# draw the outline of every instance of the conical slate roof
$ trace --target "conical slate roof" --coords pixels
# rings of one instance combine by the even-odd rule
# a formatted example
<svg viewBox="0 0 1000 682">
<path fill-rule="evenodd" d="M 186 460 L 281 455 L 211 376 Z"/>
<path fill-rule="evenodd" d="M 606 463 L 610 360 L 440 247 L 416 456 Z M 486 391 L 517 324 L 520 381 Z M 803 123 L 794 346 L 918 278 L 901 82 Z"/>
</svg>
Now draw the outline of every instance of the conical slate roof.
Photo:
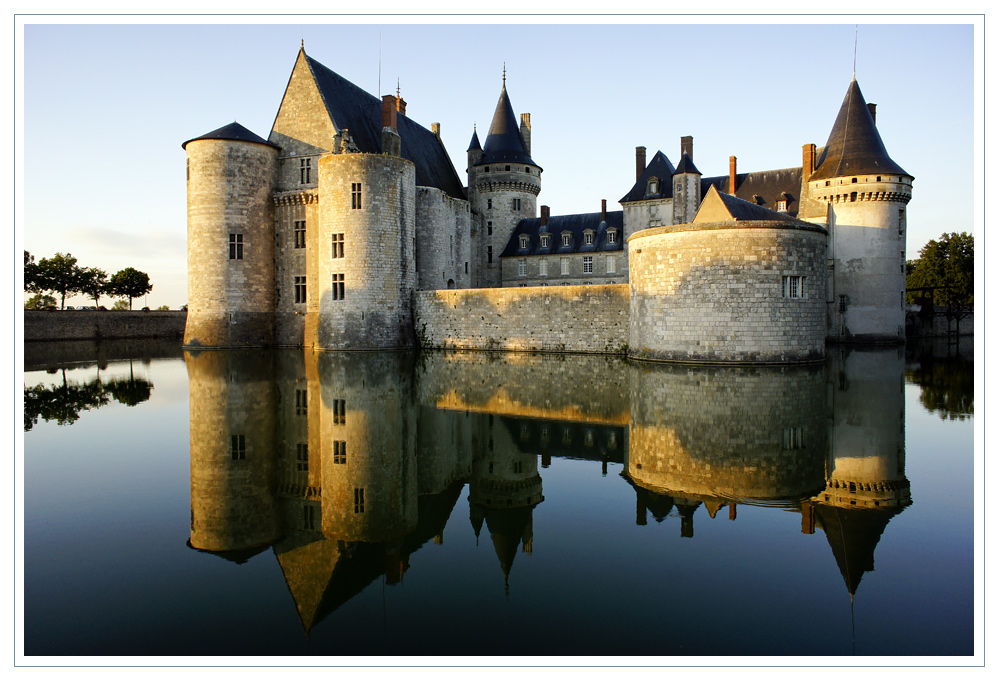
<svg viewBox="0 0 1000 682">
<path fill-rule="evenodd" d="M 234 121 L 234 122 L 198 137 L 194 138 L 183 143 L 181 148 L 185 148 L 188 143 L 197 140 L 231 140 L 251 142 L 262 144 L 274 147 L 271 143 L 255 134 L 245 127 Z"/>
<path fill-rule="evenodd" d="M 884 174 L 894 174 L 912 177 L 889 157 L 856 80 L 852 80 L 827 142 L 817 163 L 817 167 L 808 180 L 813 181 L 853 175 Z"/>
<path fill-rule="evenodd" d="M 527 152 L 520 134 L 520 130 L 504 85 L 497 105 L 490 129 L 483 148 L 484 154 L 477 165 L 482 164 L 504 162 L 511 163 L 537 165 Z"/>
<path fill-rule="evenodd" d="M 688 173 L 701 175 L 700 171 L 698 170 L 689 154 L 685 151 L 675 170 L 675 174 L 681 174 Z"/>
<path fill-rule="evenodd" d="M 474 128 L 474 132 L 467 151 L 481 151 L 482 149 L 476 130 Z"/>
</svg>

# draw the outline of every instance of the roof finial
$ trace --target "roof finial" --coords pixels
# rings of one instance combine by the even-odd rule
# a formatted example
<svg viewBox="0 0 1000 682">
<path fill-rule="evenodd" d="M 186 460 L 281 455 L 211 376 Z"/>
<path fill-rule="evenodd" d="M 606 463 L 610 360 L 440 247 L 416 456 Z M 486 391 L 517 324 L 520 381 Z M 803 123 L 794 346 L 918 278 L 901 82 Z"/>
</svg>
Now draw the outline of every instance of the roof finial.
<svg viewBox="0 0 1000 682">
<path fill-rule="evenodd" d="M 400 97 L 400 80 L 401 79 L 397 78 L 397 101 Z"/>
<path fill-rule="evenodd" d="M 856 58 L 857 54 L 858 32 L 858 26 L 856 23 L 856 36 L 854 50 L 854 62 L 853 67 L 852 80 L 856 80 Z"/>
<path fill-rule="evenodd" d="M 304 51 L 304 38 L 302 38 L 301 41 L 300 45 L 300 49 L 303 49 Z"/>
<path fill-rule="evenodd" d="M 506 73 L 505 63 L 504 61 L 503 70 L 503 86 L 505 89 Z"/>
</svg>

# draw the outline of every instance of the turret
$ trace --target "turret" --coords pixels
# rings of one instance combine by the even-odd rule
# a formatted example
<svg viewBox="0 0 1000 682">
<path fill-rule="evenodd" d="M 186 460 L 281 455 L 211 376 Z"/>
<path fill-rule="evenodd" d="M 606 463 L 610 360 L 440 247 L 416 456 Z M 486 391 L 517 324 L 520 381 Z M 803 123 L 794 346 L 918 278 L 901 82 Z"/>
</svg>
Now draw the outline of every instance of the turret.
<svg viewBox="0 0 1000 682">
<path fill-rule="evenodd" d="M 913 178 L 889 157 L 875 124 L 872 107 L 866 104 L 856 80 L 852 80 L 825 147 L 819 151 L 806 144 L 803 154 L 803 202 L 798 216 L 803 219 L 827 223 L 830 232 L 831 286 L 828 292 L 829 339 L 836 341 L 875 342 L 903 342 L 904 326 L 906 206 L 911 197 Z"/>
<path fill-rule="evenodd" d="M 272 196 L 277 180 L 279 149 L 235 122 L 182 144 L 187 156 L 188 229 L 188 314 L 183 343 L 188 346 L 234 347 L 267 345 L 274 342 L 274 211 Z"/>
<path fill-rule="evenodd" d="M 530 115 L 523 114 L 519 125 L 507 94 L 505 80 L 489 131 L 481 152 L 477 150 L 478 138 L 475 134 L 469 149 L 469 197 L 472 209 L 478 216 L 478 235 L 474 242 L 477 275 L 473 285 L 483 287 L 499 287 L 501 283 L 500 255 L 520 219 L 536 217 L 536 198 L 540 191 L 540 177 L 542 170 L 530 157 Z"/>
<path fill-rule="evenodd" d="M 673 217 L 672 224 L 686 224 L 693 220 L 701 201 L 701 173 L 693 163 L 693 137 L 686 136 L 681 138 L 681 157 L 673 177 Z"/>
</svg>

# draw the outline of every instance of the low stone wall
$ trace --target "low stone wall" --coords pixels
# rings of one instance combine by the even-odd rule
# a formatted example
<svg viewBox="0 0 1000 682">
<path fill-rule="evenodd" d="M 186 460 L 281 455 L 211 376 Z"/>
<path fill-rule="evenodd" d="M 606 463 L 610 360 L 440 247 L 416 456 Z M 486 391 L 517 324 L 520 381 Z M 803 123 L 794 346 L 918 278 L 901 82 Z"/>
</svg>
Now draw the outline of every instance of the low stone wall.
<svg viewBox="0 0 1000 682">
<path fill-rule="evenodd" d="M 24 341 L 31 341 L 143 338 L 176 338 L 179 342 L 183 336 L 187 311 L 102 311 L 68 310 L 42 311 L 24 310 Z"/>
<path fill-rule="evenodd" d="M 627 349 L 629 302 L 628 284 L 610 285 L 537 287 L 420 291 L 415 294 L 416 331 L 419 345 L 426 348 L 604 353 L 624 354 Z"/>
</svg>

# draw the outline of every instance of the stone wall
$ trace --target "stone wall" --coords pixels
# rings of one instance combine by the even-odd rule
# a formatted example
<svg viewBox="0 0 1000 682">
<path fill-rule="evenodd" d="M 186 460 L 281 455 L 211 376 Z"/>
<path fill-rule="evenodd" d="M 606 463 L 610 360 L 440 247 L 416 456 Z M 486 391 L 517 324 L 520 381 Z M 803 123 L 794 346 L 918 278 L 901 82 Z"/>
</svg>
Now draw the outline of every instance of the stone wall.
<svg viewBox="0 0 1000 682">
<path fill-rule="evenodd" d="M 146 338 L 169 338 L 179 340 L 183 337 L 187 311 L 44 311 L 24 310 L 24 341 L 35 341 Z"/>
<path fill-rule="evenodd" d="M 472 255 L 471 250 L 471 215 L 468 202 L 451 197 L 439 189 L 427 187 L 418 187 L 416 192 L 417 288 L 422 290 L 467 288 L 471 286 Z"/>
<path fill-rule="evenodd" d="M 535 351 L 559 351 L 589 353 L 624 353 L 627 341 L 629 305 L 627 285 L 594 285 L 596 286 L 536 287 L 417 292 L 415 297 L 416 331 L 419 345 L 430 348 Z"/>
</svg>

